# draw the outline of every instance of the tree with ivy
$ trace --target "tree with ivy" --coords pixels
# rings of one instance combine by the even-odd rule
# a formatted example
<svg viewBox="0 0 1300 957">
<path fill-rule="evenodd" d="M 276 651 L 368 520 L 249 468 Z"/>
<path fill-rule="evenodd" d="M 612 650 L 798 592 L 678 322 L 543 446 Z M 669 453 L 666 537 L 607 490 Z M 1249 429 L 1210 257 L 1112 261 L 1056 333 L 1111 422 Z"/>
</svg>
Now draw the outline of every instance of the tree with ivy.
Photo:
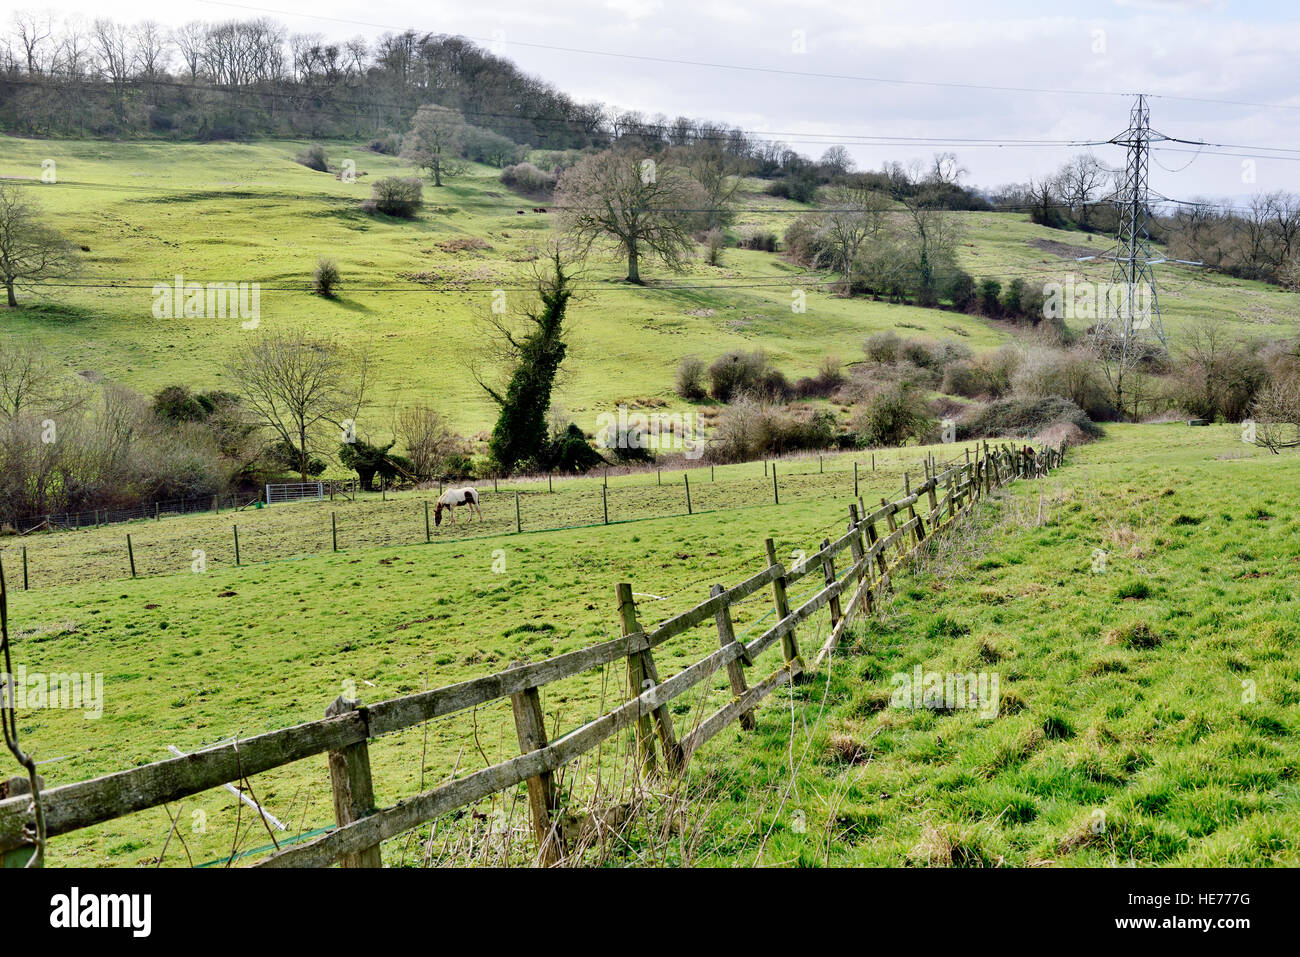
<svg viewBox="0 0 1300 957">
<path fill-rule="evenodd" d="M 504 315 L 491 315 L 487 320 L 496 344 L 494 357 L 502 367 L 506 384 L 502 387 L 488 383 L 477 369 L 471 369 L 477 381 L 499 408 L 499 415 L 488 446 L 493 466 L 502 472 L 545 467 L 551 455 L 548 416 L 553 388 L 567 350 L 564 323 L 566 309 L 573 294 L 573 278 L 566 255 L 558 244 L 548 250 L 546 265 L 535 272 L 535 301 L 523 310 L 521 321 L 513 322 Z"/>
</svg>

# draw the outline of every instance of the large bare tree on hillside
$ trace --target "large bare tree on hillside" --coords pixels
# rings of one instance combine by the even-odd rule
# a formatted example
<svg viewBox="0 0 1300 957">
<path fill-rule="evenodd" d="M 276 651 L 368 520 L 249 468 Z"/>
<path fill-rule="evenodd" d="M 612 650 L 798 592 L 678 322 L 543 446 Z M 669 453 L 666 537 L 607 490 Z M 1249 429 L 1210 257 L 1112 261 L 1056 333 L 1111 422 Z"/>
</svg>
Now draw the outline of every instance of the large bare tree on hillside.
<svg viewBox="0 0 1300 957">
<path fill-rule="evenodd" d="M 295 470 L 307 482 L 314 453 L 332 454 L 359 414 L 367 388 L 367 354 L 351 355 L 333 340 L 311 338 L 300 332 L 256 334 L 247 339 L 227 368 L 248 409 L 258 422 L 284 443 L 293 458 Z"/>
<path fill-rule="evenodd" d="M 887 196 L 870 187 L 859 177 L 847 182 L 830 187 L 823 196 L 826 210 L 821 216 L 823 238 L 827 240 L 828 265 L 844 277 L 844 293 L 849 296 L 852 292 L 853 270 L 865 241 L 881 234 L 886 224 L 886 214 L 891 204 Z"/>
<path fill-rule="evenodd" d="M 584 250 L 601 240 L 611 240 L 627 262 L 627 282 L 641 284 L 640 262 L 649 255 L 674 270 L 679 270 L 695 245 L 692 233 L 702 225 L 702 211 L 708 202 L 698 184 L 680 167 L 630 149 L 612 149 L 586 158 L 562 174 L 556 194 L 562 225 Z"/>
<path fill-rule="evenodd" d="M 402 157 L 412 162 L 419 168 L 428 169 L 434 180 L 434 187 L 442 187 L 443 180 L 463 173 L 466 164 L 459 157 L 466 125 L 460 113 L 449 108 L 427 103 L 417 111 L 412 127 L 403 140 Z"/>
<path fill-rule="evenodd" d="M 71 245 L 59 232 L 43 223 L 41 207 L 28 197 L 25 187 L 10 183 L 0 183 L 0 282 L 5 288 L 8 307 L 18 306 L 16 291 L 18 286 L 68 276 L 76 270 L 77 260 Z"/>
</svg>

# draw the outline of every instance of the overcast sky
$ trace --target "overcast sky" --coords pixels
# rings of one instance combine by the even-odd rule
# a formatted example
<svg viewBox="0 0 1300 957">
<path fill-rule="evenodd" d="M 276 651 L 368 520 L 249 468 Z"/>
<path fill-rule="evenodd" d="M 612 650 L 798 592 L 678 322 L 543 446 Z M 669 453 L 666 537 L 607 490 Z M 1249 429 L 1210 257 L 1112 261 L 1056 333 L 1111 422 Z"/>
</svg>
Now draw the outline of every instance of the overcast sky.
<svg viewBox="0 0 1300 957">
<path fill-rule="evenodd" d="M 1300 3 L 1263 0 L 1097 0 L 1091 3 L 822 0 L 794 3 L 771 0 L 459 0 L 371 0 L 268 0 L 267 6 L 211 0 L 97 0 L 94 4 L 0 3 L 6 24 L 17 7 L 134 21 L 150 17 L 166 24 L 270 15 L 295 31 L 342 39 L 404 29 L 459 34 L 481 41 L 580 100 L 597 99 L 618 107 L 723 120 L 780 139 L 813 156 L 842 141 L 865 169 L 890 159 L 926 158 L 941 147 L 926 145 L 854 146 L 854 136 L 999 139 L 1107 139 L 1126 127 L 1131 97 L 1111 94 L 1151 93 L 1152 126 L 1169 135 L 1229 144 L 1291 148 L 1294 159 L 1260 158 L 1243 168 L 1244 157 L 1161 150 L 1154 155 L 1152 186 L 1167 196 L 1243 196 L 1278 188 L 1300 191 L 1300 103 L 1296 63 L 1300 42 Z M 1078 150 L 1067 147 L 980 146 L 952 146 L 977 186 L 1021 181 L 1052 168 Z M 1014 87 L 1057 92 L 1012 92 L 921 83 Z M 1286 108 L 1177 100 L 1172 96 L 1291 106 Z M 1109 164 L 1122 161 L 1121 149 L 1106 145 L 1094 151 Z M 666 60 L 751 68 L 728 69 Z"/>
</svg>

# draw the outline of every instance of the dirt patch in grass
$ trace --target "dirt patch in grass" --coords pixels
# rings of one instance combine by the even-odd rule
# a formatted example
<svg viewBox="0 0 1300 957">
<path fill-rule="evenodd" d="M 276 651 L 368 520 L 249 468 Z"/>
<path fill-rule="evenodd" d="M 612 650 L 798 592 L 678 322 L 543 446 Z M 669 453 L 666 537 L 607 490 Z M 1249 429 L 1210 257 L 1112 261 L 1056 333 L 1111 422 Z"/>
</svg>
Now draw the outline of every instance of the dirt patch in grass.
<svg viewBox="0 0 1300 957">
<path fill-rule="evenodd" d="M 1065 258 L 1072 259 L 1093 255 L 1098 251 L 1094 248 L 1066 243 L 1050 239 L 1036 238 L 1028 241 L 1030 245 L 1045 252 Z"/>
</svg>

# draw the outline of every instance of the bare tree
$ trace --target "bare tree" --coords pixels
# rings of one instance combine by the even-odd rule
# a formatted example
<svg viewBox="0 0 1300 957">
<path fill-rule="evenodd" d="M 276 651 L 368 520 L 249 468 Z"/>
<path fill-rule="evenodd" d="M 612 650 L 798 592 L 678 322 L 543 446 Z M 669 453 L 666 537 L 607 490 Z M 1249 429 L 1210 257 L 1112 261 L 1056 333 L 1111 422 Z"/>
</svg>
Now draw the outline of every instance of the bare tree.
<svg viewBox="0 0 1300 957">
<path fill-rule="evenodd" d="M 681 168 L 626 148 L 617 148 L 586 158 L 562 173 L 555 195 L 563 228 L 586 250 L 599 240 L 612 240 L 621 256 L 627 257 L 627 282 L 641 284 L 640 263 L 644 256 L 652 256 L 670 268 L 678 271 L 695 245 L 693 233 L 701 223 L 700 211 L 706 203 L 699 185 Z"/>
<path fill-rule="evenodd" d="M 144 20 L 131 29 L 131 36 L 134 46 L 134 60 L 140 75 L 147 80 L 155 80 L 165 75 L 171 54 L 164 32 L 157 22 L 152 20 Z"/>
<path fill-rule="evenodd" d="M 827 264 L 844 277 L 844 295 L 852 295 L 853 269 L 863 244 L 869 239 L 880 235 L 885 224 L 887 211 L 890 205 L 889 199 L 859 179 L 830 187 L 823 196 L 828 210 L 821 214 L 822 232 L 828 244 L 831 261 Z"/>
<path fill-rule="evenodd" d="M 834 177 L 847 175 L 854 170 L 855 164 L 847 149 L 840 144 L 829 148 L 824 152 L 819 162 L 828 175 Z"/>
<path fill-rule="evenodd" d="M 191 21 L 172 31 L 171 40 L 179 52 L 191 82 L 197 80 L 204 63 L 204 54 L 207 30 L 206 25 L 199 21 Z"/>
<path fill-rule="evenodd" d="M 462 174 L 466 168 L 459 155 L 465 123 L 460 113 L 449 108 L 425 103 L 417 112 L 411 129 L 403 139 L 402 156 L 423 169 L 428 169 L 434 180 L 434 187 L 442 187 L 444 179 Z"/>
<path fill-rule="evenodd" d="M 1259 392 L 1251 407 L 1251 416 L 1255 424 L 1255 442 L 1277 455 L 1284 448 L 1300 446 L 1300 376 L 1293 375 L 1286 378 L 1273 380 Z"/>
<path fill-rule="evenodd" d="M 439 475 L 449 456 L 462 452 L 465 443 L 451 428 L 445 416 L 426 405 L 420 404 L 404 408 L 399 414 L 393 431 L 403 444 L 411 461 L 415 478 L 419 481 L 426 481 Z"/>
<path fill-rule="evenodd" d="M 0 281 L 5 287 L 8 307 L 17 307 L 16 288 L 20 285 L 66 277 L 75 271 L 78 262 L 71 246 L 59 232 L 41 222 L 42 209 L 27 197 L 25 188 L 16 184 L 0 182 Z"/>
<path fill-rule="evenodd" d="M 227 368 L 238 388 L 248 409 L 258 422 L 280 440 L 294 459 L 295 469 L 307 482 L 314 454 L 331 454 L 354 426 L 366 393 L 368 360 L 365 353 L 352 357 L 334 340 L 310 338 L 301 332 L 257 334 L 244 344 Z"/>
<path fill-rule="evenodd" d="M 126 27 L 105 18 L 97 18 L 92 24 L 92 45 L 98 61 L 100 72 L 108 78 L 114 88 L 117 114 L 119 119 L 125 118 L 125 101 L 126 85 L 131 75 L 133 58 L 129 51 L 129 35 Z"/>
<path fill-rule="evenodd" d="M 923 173 L 918 163 L 906 168 L 896 164 L 886 170 L 894 199 L 904 206 L 912 252 L 918 300 L 923 306 L 936 300 L 936 271 L 953 258 L 961 230 L 958 221 L 945 206 L 944 193 L 957 185 L 965 171 L 951 153 L 936 154 L 928 173 Z"/>
<path fill-rule="evenodd" d="M 1091 152 L 1077 155 L 1061 167 L 1056 178 L 1063 197 L 1079 224 L 1086 228 L 1090 222 L 1094 200 L 1108 180 L 1108 171 Z"/>
<path fill-rule="evenodd" d="M 84 79 L 91 63 L 91 49 L 84 27 L 84 21 L 79 17 L 73 16 L 65 20 L 59 51 L 60 70 L 66 79 L 76 82 Z"/>
<path fill-rule="evenodd" d="M 741 178 L 744 168 L 744 161 L 726 149 L 724 144 L 714 137 L 696 143 L 680 151 L 674 151 L 700 187 L 704 201 L 703 225 L 705 229 L 720 229 L 730 224 L 734 217 L 731 207 L 742 182 Z"/>
<path fill-rule="evenodd" d="M 53 21 L 51 13 L 26 10 L 14 13 L 14 20 L 19 41 L 25 58 L 27 73 L 33 77 L 45 72 L 40 51 L 43 43 L 50 38 L 53 32 Z"/>
<path fill-rule="evenodd" d="M 60 415 L 82 404 L 85 396 L 74 387 L 74 381 L 47 356 L 31 346 L 6 343 L 0 350 L 0 420 L 12 421 L 29 412 L 45 415 Z"/>
</svg>

